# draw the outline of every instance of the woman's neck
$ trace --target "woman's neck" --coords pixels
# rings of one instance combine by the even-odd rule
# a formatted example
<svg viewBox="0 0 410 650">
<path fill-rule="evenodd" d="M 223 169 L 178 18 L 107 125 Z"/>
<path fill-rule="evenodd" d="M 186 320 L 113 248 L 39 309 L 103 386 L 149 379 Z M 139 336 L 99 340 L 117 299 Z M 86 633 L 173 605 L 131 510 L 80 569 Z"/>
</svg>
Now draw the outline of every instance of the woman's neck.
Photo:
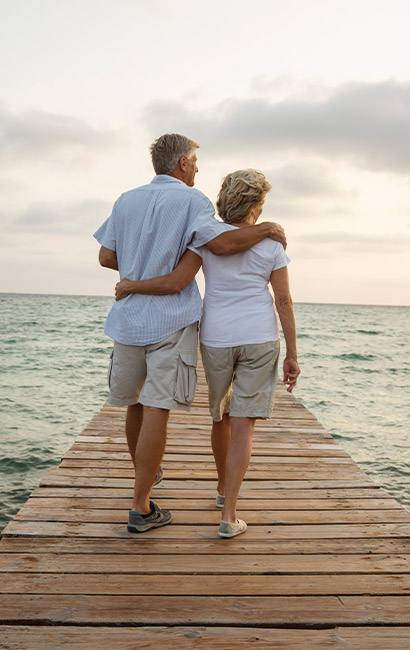
<svg viewBox="0 0 410 650">
<path fill-rule="evenodd" d="M 229 224 L 229 225 L 240 228 L 245 228 L 251 226 L 255 224 L 250 223 L 247 221 L 241 221 L 243 222 L 238 222 Z"/>
</svg>

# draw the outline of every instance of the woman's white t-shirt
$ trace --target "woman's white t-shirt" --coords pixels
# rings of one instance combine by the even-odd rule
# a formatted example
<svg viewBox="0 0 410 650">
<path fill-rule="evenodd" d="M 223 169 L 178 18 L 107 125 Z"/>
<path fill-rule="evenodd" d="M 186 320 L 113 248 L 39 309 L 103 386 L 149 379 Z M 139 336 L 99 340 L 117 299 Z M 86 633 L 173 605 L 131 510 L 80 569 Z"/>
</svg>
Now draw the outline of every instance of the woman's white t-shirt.
<svg viewBox="0 0 410 650">
<path fill-rule="evenodd" d="M 281 244 L 268 238 L 263 240 L 245 252 L 233 255 L 219 256 L 214 255 L 204 246 L 197 249 L 188 247 L 201 256 L 206 285 L 200 329 L 200 339 L 203 344 L 215 347 L 229 347 L 277 340 L 279 336 L 273 298 L 268 288 L 271 272 L 287 265 L 290 261 Z M 225 223 L 227 230 L 232 230 L 236 227 Z"/>
</svg>

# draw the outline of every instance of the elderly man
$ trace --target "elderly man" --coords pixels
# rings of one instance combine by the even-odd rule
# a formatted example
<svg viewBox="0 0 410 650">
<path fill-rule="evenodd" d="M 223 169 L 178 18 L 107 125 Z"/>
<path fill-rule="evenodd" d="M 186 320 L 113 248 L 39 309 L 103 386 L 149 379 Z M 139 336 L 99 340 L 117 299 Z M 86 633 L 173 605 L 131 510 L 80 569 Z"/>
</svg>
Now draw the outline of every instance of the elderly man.
<svg viewBox="0 0 410 650">
<path fill-rule="evenodd" d="M 133 294 L 114 304 L 107 318 L 104 332 L 115 341 L 109 370 L 110 404 L 127 407 L 126 433 L 129 450 L 135 467 L 134 501 L 129 516 L 128 531 L 141 532 L 168 524 L 171 520 L 171 512 L 160 509 L 150 498 L 151 487 L 162 478 L 160 465 L 165 448 L 168 418 L 170 409 L 188 410 L 195 392 L 198 324 L 201 313 L 201 299 L 194 279 L 179 293 L 164 296 Z M 174 269 L 189 244 L 195 247 L 205 246 L 216 255 L 234 254 L 248 249 L 266 237 L 286 243 L 282 227 L 272 223 L 263 223 L 252 228 L 226 232 L 223 224 L 214 218 L 214 208 L 205 195 L 193 188 L 197 169 L 196 143 L 180 134 L 164 134 L 151 145 L 151 156 L 156 175 L 150 184 L 126 192 L 115 202 L 112 213 L 94 235 L 101 246 L 99 256 L 100 265 L 119 271 L 121 278 L 139 280 L 169 273 Z"/>
</svg>

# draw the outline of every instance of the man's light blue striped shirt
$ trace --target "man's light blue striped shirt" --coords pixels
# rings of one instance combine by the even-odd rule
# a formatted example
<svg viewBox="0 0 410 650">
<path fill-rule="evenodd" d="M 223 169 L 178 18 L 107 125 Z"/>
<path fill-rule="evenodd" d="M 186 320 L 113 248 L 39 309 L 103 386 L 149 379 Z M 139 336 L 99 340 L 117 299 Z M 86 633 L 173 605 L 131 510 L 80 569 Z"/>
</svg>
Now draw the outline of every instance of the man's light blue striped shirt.
<svg viewBox="0 0 410 650">
<path fill-rule="evenodd" d="M 207 197 L 199 191 L 168 175 L 157 175 L 150 184 L 123 193 L 115 203 L 111 215 L 93 235 L 101 245 L 116 252 L 120 277 L 135 280 L 147 279 L 169 273 L 174 269 L 189 244 L 197 248 L 205 244 L 226 230 L 223 223 L 214 218 L 214 207 Z M 143 346 L 163 340 L 180 329 L 200 319 L 202 306 L 200 295 L 194 279 L 184 290 L 177 294 L 161 296 L 134 294 L 114 303 L 108 315 L 104 332 L 116 341 L 123 344 Z"/>
</svg>

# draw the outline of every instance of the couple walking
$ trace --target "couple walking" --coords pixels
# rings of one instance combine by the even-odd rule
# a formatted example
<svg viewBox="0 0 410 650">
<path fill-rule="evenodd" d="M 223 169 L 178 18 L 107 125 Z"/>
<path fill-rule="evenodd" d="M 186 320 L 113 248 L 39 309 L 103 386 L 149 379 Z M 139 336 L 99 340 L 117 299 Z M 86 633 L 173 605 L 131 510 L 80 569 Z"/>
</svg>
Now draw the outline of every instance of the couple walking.
<svg viewBox="0 0 410 650">
<path fill-rule="evenodd" d="M 115 341 L 109 369 L 110 404 L 127 407 L 126 433 L 129 450 L 135 467 L 134 503 L 129 514 L 128 531 L 143 532 L 169 523 L 172 515 L 150 500 L 151 489 L 162 477 L 161 461 L 165 449 L 169 411 L 175 409 L 188 411 L 194 396 L 196 376 L 198 323 L 201 317 L 200 340 L 209 393 L 209 405 L 212 418 L 212 446 L 218 474 L 216 506 L 223 509 L 218 535 L 232 537 L 246 531 L 246 523 L 237 518 L 236 507 L 239 490 L 250 460 L 255 419 L 271 417 L 279 354 L 279 338 L 273 301 L 268 289 L 271 283 L 286 343 L 286 354 L 283 364 L 283 379 L 291 393 L 300 372 L 297 360 L 295 323 L 288 282 L 286 244 L 283 228 L 273 223 L 256 224 L 270 185 L 262 173 L 252 169 L 235 171 L 224 178 L 217 201 L 217 209 L 222 222 L 215 219 L 213 204 L 200 192 L 193 188 L 197 169 L 196 143 L 180 134 L 164 134 L 151 145 L 151 156 L 156 175 L 150 184 L 126 192 L 115 202 L 112 213 L 94 235 L 101 246 L 99 256 L 100 265 L 119 271 L 121 280 L 116 286 L 116 300 L 106 319 L 105 333 Z M 202 263 L 206 284 L 203 309 L 195 277 Z"/>
</svg>

